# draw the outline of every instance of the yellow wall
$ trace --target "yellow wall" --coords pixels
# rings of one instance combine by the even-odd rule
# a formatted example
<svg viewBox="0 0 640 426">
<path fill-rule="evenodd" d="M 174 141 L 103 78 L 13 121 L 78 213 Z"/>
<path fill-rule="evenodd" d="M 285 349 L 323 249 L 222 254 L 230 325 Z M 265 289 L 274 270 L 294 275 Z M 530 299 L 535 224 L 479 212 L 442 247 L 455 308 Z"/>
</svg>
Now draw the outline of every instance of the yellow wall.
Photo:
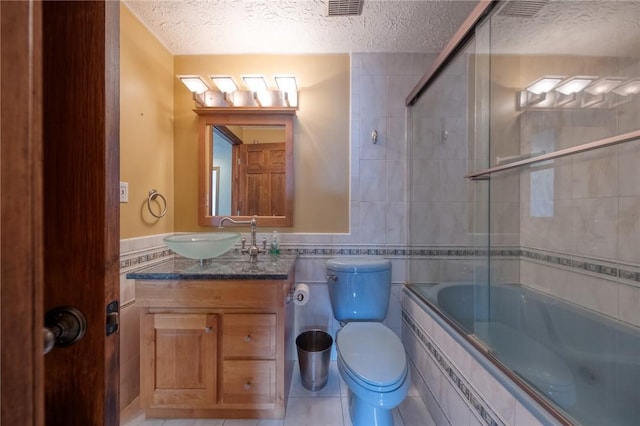
<svg viewBox="0 0 640 426">
<path fill-rule="evenodd" d="M 134 16 L 125 6 L 121 4 L 120 25 L 120 180 L 129 184 L 129 203 L 120 203 L 120 238 L 127 238 L 173 232 L 175 212 L 174 190 L 173 117 L 173 95 L 175 75 L 173 68 L 173 56 Z M 154 218 L 147 209 L 148 191 L 153 188 L 164 195 L 168 204 L 167 214 L 161 219 Z M 151 205 L 160 210 L 160 205 Z"/>
<path fill-rule="evenodd" d="M 349 232 L 349 198 L 350 80 L 350 60 L 347 54 L 329 55 L 216 55 L 174 56 L 174 70 L 176 75 L 189 74 L 199 75 L 206 78 L 213 74 L 234 76 L 236 83 L 241 84 L 238 76 L 245 74 L 262 74 L 266 76 L 269 85 L 273 85 L 272 76 L 278 74 L 292 74 L 296 76 L 299 90 L 299 107 L 294 124 L 294 228 L 282 228 L 283 232 L 334 233 Z M 175 231 L 208 231 L 212 229 L 199 227 L 197 217 L 197 156 L 198 152 L 197 115 L 193 112 L 194 104 L 191 95 L 178 79 L 174 78 L 175 149 L 174 153 Z"/>
</svg>

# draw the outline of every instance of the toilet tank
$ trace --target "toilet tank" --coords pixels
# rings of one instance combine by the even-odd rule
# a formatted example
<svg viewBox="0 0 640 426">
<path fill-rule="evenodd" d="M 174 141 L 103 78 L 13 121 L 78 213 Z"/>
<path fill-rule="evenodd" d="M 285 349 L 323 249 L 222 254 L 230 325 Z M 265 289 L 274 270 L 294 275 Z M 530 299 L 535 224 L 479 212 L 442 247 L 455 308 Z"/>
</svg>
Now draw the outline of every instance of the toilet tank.
<svg viewBox="0 0 640 426">
<path fill-rule="evenodd" d="M 388 259 L 363 257 L 345 257 L 329 259 L 326 265 L 329 293 L 334 316 L 336 320 L 344 322 L 357 321 L 383 321 L 387 314 L 391 285 L 391 263 Z"/>
</svg>

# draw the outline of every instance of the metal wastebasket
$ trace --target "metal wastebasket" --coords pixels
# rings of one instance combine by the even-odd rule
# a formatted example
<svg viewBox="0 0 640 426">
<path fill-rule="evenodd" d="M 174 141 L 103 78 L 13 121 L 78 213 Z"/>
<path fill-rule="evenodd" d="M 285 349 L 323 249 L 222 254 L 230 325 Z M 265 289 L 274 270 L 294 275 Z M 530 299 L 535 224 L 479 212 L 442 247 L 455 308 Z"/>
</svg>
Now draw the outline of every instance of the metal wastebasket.
<svg viewBox="0 0 640 426">
<path fill-rule="evenodd" d="M 321 330 L 308 330 L 297 336 L 296 342 L 302 385 L 307 389 L 311 391 L 319 391 L 327 384 L 331 349 L 333 341 L 331 335 Z"/>
</svg>

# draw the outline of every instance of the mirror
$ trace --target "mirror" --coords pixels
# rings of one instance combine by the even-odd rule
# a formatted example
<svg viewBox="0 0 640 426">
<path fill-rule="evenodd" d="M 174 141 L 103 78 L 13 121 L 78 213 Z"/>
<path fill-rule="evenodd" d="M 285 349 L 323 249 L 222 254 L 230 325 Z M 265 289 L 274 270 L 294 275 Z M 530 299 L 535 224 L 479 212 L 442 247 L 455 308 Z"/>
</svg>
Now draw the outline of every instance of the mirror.
<svg viewBox="0 0 640 426">
<path fill-rule="evenodd" d="M 272 108 L 266 109 L 233 107 L 229 108 L 199 108 L 195 110 L 199 117 L 198 217 L 200 226 L 218 226 L 220 219 L 227 216 L 240 220 L 247 220 L 256 215 L 259 226 L 293 227 L 293 124 L 294 108 Z"/>
</svg>

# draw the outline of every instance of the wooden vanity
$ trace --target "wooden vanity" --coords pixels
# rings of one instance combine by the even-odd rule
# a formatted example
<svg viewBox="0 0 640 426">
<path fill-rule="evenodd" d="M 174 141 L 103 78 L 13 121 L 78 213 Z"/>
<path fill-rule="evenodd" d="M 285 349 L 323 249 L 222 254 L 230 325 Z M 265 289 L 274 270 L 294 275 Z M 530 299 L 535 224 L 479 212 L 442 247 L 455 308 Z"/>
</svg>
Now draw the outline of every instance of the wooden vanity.
<svg viewBox="0 0 640 426">
<path fill-rule="evenodd" d="M 239 261 L 214 260 L 201 265 L 196 261 L 178 258 L 127 275 L 136 279 L 136 303 L 141 309 L 141 340 L 140 355 L 141 369 L 140 396 L 141 406 L 147 417 L 176 418 L 284 418 L 294 361 L 288 353 L 293 344 L 293 303 L 286 303 L 294 285 L 295 256 L 281 256 L 271 261 L 267 259 L 251 265 L 246 256 Z"/>
</svg>

